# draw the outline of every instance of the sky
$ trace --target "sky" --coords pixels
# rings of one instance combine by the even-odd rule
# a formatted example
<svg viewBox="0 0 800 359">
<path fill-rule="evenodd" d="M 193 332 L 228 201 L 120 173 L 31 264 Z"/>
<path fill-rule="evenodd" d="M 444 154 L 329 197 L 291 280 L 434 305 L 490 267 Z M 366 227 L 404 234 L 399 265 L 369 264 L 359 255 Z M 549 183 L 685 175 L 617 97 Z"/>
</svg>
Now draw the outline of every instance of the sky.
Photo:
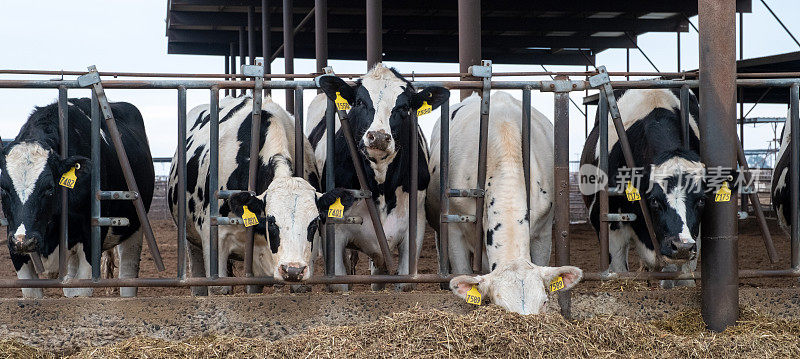
<svg viewBox="0 0 800 359">
<path fill-rule="evenodd" d="M 9 69 L 84 70 L 93 63 L 101 71 L 209 73 L 223 73 L 224 60 L 221 56 L 168 55 L 165 32 L 166 0 L 88 0 L 74 1 L 52 0 L 22 1 L 0 0 L 0 32 L 5 50 L 0 52 L 0 68 Z M 111 101 L 127 101 L 137 106 L 143 114 L 153 155 L 157 157 L 172 157 L 177 139 L 177 94 L 175 90 L 127 90 L 111 89 L 106 92 Z M 800 50 L 768 12 L 760 0 L 753 0 L 753 12 L 744 15 L 744 58 L 750 58 Z M 0 89 L 0 137 L 13 139 L 34 107 L 52 103 L 57 98 L 57 91 L 52 89 L 33 90 Z M 661 71 L 677 71 L 676 35 L 672 33 L 653 33 L 639 36 L 638 44 Z M 800 0 L 766 0 L 795 36 L 800 36 Z M 570 158 L 577 161 L 585 140 L 583 107 L 570 106 Z M 681 64 L 684 69 L 696 69 L 698 65 L 698 34 L 692 30 L 681 35 Z M 745 149 L 763 149 L 769 146 L 775 129 L 768 125 L 746 126 Z M 458 72 L 458 64 L 397 62 L 386 62 L 402 72 Z M 596 63 L 607 67 L 609 71 L 625 71 L 625 49 L 606 50 L 597 55 Z M 357 73 L 366 71 L 366 62 L 360 61 L 329 60 L 329 64 L 339 73 Z M 785 117 L 787 105 L 768 105 L 760 104 L 751 112 L 750 117 Z M 553 109 L 553 95 L 534 91 L 532 95 L 533 106 L 552 119 Z M 636 49 L 631 49 L 631 71 L 655 71 Z M 208 90 L 188 90 L 188 108 L 208 102 Z M 542 71 L 539 65 L 511 65 L 493 64 L 494 71 Z M 295 73 L 314 73 L 314 60 L 299 59 L 295 61 Z M 439 114 L 435 112 L 419 119 L 424 131 L 429 135 Z M 0 79 L 49 79 L 55 76 L 0 75 Z M 584 66 L 546 66 L 550 71 L 584 71 Z M 284 67 L 284 59 L 278 58 L 272 64 L 273 72 L 280 73 Z M 89 90 L 69 90 L 70 97 L 89 96 Z M 283 91 L 274 91 L 276 103 L 284 104 Z M 580 105 L 583 93 L 573 92 L 571 98 Z M 303 96 L 307 105 L 316 92 L 310 90 Z M 589 107 L 590 121 L 594 118 L 594 107 Z M 521 97 L 521 91 L 511 91 L 514 96 Z M 546 78 L 520 78 L 513 79 L 542 80 Z M 690 20 L 698 27 L 697 16 Z M 157 168 L 157 172 L 166 172 L 165 168 Z M 453 102 L 459 99 L 454 91 Z"/>
</svg>

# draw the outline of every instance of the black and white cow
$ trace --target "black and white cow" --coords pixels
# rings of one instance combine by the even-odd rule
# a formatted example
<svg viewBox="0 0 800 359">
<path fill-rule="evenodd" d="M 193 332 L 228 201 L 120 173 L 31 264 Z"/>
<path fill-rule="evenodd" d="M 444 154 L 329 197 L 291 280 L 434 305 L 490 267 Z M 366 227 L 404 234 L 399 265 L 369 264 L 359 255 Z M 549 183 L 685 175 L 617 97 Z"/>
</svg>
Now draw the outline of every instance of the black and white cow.
<svg viewBox="0 0 800 359">
<path fill-rule="evenodd" d="M 631 147 L 636 167 L 642 168 L 640 184 L 636 187 L 634 175 L 632 186 L 637 188 L 651 215 L 655 232 L 660 248 L 654 249 L 641 213 L 639 203 L 627 200 L 626 196 L 609 196 L 609 213 L 636 213 L 637 219 L 633 222 L 610 222 L 609 240 L 610 272 L 628 272 L 628 249 L 630 244 L 634 245 L 640 258 L 649 270 L 677 271 L 678 267 L 684 272 L 693 271 L 696 267 L 696 256 L 700 248 L 699 235 L 701 217 L 705 203 L 705 167 L 698 154 L 699 142 L 699 133 L 696 120 L 699 110 L 696 97 L 691 94 L 689 103 L 690 133 L 689 151 L 683 147 L 680 100 L 673 91 L 662 89 L 649 90 L 627 90 L 618 97 L 618 106 Z M 608 180 L 609 188 L 619 187 L 625 189 L 628 183 L 617 183 L 621 168 L 627 168 L 612 121 L 609 115 L 609 141 Z M 597 120 L 587 140 L 581 158 L 582 174 L 588 165 L 597 166 L 599 153 L 599 123 Z M 589 210 L 591 223 L 597 231 L 600 225 L 597 193 L 584 193 L 584 201 Z M 673 285 L 673 281 L 662 281 L 662 286 L 669 287 Z M 693 285 L 694 281 L 681 281 L 678 285 Z"/>
<path fill-rule="evenodd" d="M 60 140 L 58 128 L 58 104 L 36 108 L 22 128 L 14 141 L 5 147 L 0 158 L 0 193 L 4 213 L 8 219 L 8 244 L 14 266 L 20 279 L 36 278 L 28 253 L 37 252 L 41 255 L 45 266 L 45 276 L 53 277 L 58 274 L 59 219 L 61 207 L 59 179 L 71 168 L 79 164 L 74 189 L 69 190 L 68 278 L 88 279 L 91 275 L 91 266 L 87 260 L 91 253 L 91 219 L 90 166 L 100 166 L 101 186 L 102 190 L 128 190 L 122 171 L 104 121 L 101 130 L 101 163 L 89 163 L 90 151 L 91 104 L 88 98 L 68 100 L 69 129 L 68 157 L 62 161 L 59 156 Z M 152 199 L 155 178 L 152 159 L 142 117 L 137 108 L 129 103 L 118 102 L 110 104 L 145 206 L 148 210 Z M 142 238 L 140 224 L 133 205 L 130 201 L 102 201 L 100 214 L 104 217 L 127 217 L 131 225 L 124 227 L 102 228 L 101 238 L 104 251 L 116 246 L 119 259 L 119 278 L 138 277 Z M 65 296 L 87 296 L 92 294 L 92 288 L 64 288 Z M 42 289 L 22 289 L 24 297 L 42 297 Z M 137 288 L 121 288 L 121 296 L 136 296 Z"/>
<path fill-rule="evenodd" d="M 548 265 L 550 256 L 553 214 L 553 126 L 549 119 L 535 109 L 531 108 L 531 189 L 530 212 L 527 211 L 524 173 L 522 163 L 521 143 L 522 103 L 504 91 L 491 94 L 488 138 L 486 187 L 483 224 L 487 232 L 476 234 L 474 223 L 453 223 L 449 225 L 449 258 L 453 273 L 472 273 L 471 258 L 475 254 L 474 244 L 478 235 L 485 244 L 485 250 L 478 254 L 483 256 L 483 271 L 491 274 L 476 277 L 460 276 L 451 280 L 451 289 L 462 298 L 473 285 L 477 285 L 481 293 L 506 309 L 523 314 L 539 313 L 546 302 L 545 286 L 553 276 L 562 275 L 568 278 L 569 287 L 577 283 L 583 275 L 579 268 L 571 267 L 539 267 Z M 449 186 L 453 188 L 477 188 L 477 174 L 480 107 L 481 98 L 474 94 L 451 108 Z M 429 166 L 431 177 L 431 188 L 440 188 L 440 119 L 434 127 L 431 142 L 431 158 Z M 441 251 L 438 240 L 440 205 L 439 191 L 430 191 L 426 199 L 426 209 L 429 223 L 437 232 L 437 248 Z M 450 213 L 476 214 L 476 202 L 474 198 L 450 198 Z M 440 273 L 447 274 L 447 268 L 440 267 Z"/>
<path fill-rule="evenodd" d="M 253 267 L 254 275 L 296 281 L 309 278 L 313 271 L 313 258 L 319 247 L 313 243 L 318 240 L 317 229 L 321 222 L 320 208 L 326 210 L 337 197 L 344 197 L 344 204 L 349 205 L 352 201 L 348 192 L 337 190 L 325 196 L 317 192 L 319 182 L 314 163 L 314 154 L 308 141 L 304 136 L 304 178 L 292 177 L 292 161 L 294 154 L 294 118 L 269 98 L 265 96 L 262 107 L 260 133 L 261 141 L 256 191 L 257 197 L 242 192 L 225 202 L 220 201 L 220 216 L 242 216 L 244 205 L 262 219 L 256 229 Z M 209 270 L 209 204 L 213 194 L 208 186 L 210 105 L 200 105 L 191 110 L 187 118 L 195 120 L 187 132 L 187 236 L 191 245 L 189 249 L 192 276 L 203 277 Z M 249 95 L 242 97 L 226 97 L 219 102 L 219 189 L 247 190 L 253 98 Z M 229 259 L 242 260 L 245 255 L 246 235 L 245 227 L 237 225 L 219 226 L 219 276 L 228 276 L 227 265 Z M 173 218 L 177 220 L 177 152 L 171 168 L 168 195 Z M 211 288 L 213 292 L 230 293 L 230 287 Z M 195 294 L 205 294 L 203 288 L 194 288 Z"/>
<path fill-rule="evenodd" d="M 777 157 L 778 159 L 773 172 L 772 182 L 771 186 L 772 190 L 772 202 L 780 227 L 788 233 L 791 226 L 791 190 L 789 181 L 791 169 L 791 131 L 790 116 L 787 116 L 782 132 L 779 152 Z"/>
<path fill-rule="evenodd" d="M 400 256 L 398 274 L 409 274 L 408 233 L 409 191 L 418 190 L 417 232 L 414 239 L 417 243 L 417 253 L 409 254 L 419 257 L 425 228 L 425 221 L 423 207 L 426 189 L 429 182 L 427 147 L 422 131 L 417 127 L 419 139 L 418 168 L 412 172 L 419 176 L 418 188 L 410 189 L 410 127 L 411 111 L 416 111 L 426 102 L 434 109 L 449 98 L 449 92 L 441 87 L 429 87 L 419 91 L 396 71 L 378 64 L 352 86 L 336 76 L 323 76 L 319 82 L 324 94 L 318 95 L 312 102 L 307 112 L 309 120 L 306 130 L 316 153 L 317 165 L 325 178 L 328 174 L 323 166 L 329 150 L 326 145 L 326 133 L 324 117 L 327 99 L 335 100 L 338 94 L 352 106 L 348 114 L 370 191 L 377 206 L 390 249 L 398 248 Z M 354 247 L 368 255 L 372 260 L 372 273 L 377 274 L 384 259 L 378 245 L 365 202 L 359 200 L 346 215 L 363 217 L 363 225 L 336 225 L 336 251 L 335 270 L 337 275 L 345 275 L 344 247 Z M 336 186 L 357 189 L 359 185 L 346 142 L 337 122 L 334 175 Z M 347 285 L 334 287 L 340 290 L 347 290 Z M 412 289 L 411 285 L 402 285 L 402 289 Z"/>
</svg>

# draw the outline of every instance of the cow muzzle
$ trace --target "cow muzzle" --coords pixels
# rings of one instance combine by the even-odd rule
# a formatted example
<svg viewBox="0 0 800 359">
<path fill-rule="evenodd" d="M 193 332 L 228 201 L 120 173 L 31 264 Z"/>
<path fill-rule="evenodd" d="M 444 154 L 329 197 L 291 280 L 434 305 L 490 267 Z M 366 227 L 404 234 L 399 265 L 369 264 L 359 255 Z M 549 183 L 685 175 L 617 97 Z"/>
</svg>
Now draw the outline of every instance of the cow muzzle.
<svg viewBox="0 0 800 359">
<path fill-rule="evenodd" d="M 672 260 L 691 260 L 695 258 L 697 254 L 697 245 L 695 241 L 690 241 L 682 240 L 678 236 L 673 237 L 667 237 L 661 246 L 661 254 Z"/>
<path fill-rule="evenodd" d="M 383 130 L 379 130 L 377 131 L 368 131 L 365 135 L 365 143 L 368 150 L 377 150 L 386 152 L 389 148 L 392 142 L 392 136 Z"/>
<path fill-rule="evenodd" d="M 302 265 L 299 263 L 289 263 L 285 264 L 281 264 L 279 267 L 279 274 L 284 280 L 289 281 L 301 281 L 304 277 L 308 269 L 306 265 Z"/>
<path fill-rule="evenodd" d="M 37 242 L 34 237 L 30 237 L 24 234 L 15 234 L 13 237 L 13 247 L 15 252 L 20 253 L 28 253 L 33 252 L 37 250 Z"/>
</svg>

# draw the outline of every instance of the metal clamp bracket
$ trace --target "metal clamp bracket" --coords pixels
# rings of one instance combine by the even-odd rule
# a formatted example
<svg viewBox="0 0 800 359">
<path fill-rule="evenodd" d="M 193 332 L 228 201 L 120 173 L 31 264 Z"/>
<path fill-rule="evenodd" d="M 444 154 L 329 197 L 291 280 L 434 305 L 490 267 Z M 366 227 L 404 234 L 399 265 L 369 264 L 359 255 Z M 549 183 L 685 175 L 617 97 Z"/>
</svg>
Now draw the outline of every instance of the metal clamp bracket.
<svg viewBox="0 0 800 359">
<path fill-rule="evenodd" d="M 214 225 L 220 225 L 218 226 L 227 225 L 243 225 L 244 223 L 241 217 L 212 217 L 211 220 L 211 224 Z"/>
<path fill-rule="evenodd" d="M 480 65 L 473 65 L 468 68 L 468 72 L 475 77 L 488 78 L 492 78 L 492 60 L 482 60 Z"/>
<path fill-rule="evenodd" d="M 241 73 L 247 77 L 261 77 L 263 78 L 264 71 L 264 67 L 263 66 L 253 65 L 242 65 L 241 68 Z"/>
<path fill-rule="evenodd" d="M 637 218 L 636 214 L 632 213 L 608 213 L 605 217 L 604 222 L 632 222 L 636 220 Z"/>
<path fill-rule="evenodd" d="M 447 193 L 448 197 L 471 197 L 473 198 L 484 197 L 486 191 L 482 189 L 451 189 Z"/>
<path fill-rule="evenodd" d="M 97 195 L 98 199 L 103 200 L 135 200 L 140 197 L 138 192 L 128 191 L 100 191 Z"/>
<path fill-rule="evenodd" d="M 563 93 L 578 90 L 585 88 L 585 87 L 581 81 L 564 80 L 556 79 L 551 81 L 540 81 L 541 87 L 541 92 L 548 92 Z"/>
<path fill-rule="evenodd" d="M 371 191 L 367 190 L 350 189 L 346 190 L 352 194 L 354 198 L 359 199 L 371 198 L 373 196 L 372 195 Z"/>
<path fill-rule="evenodd" d="M 248 193 L 254 196 L 258 195 L 254 191 L 236 190 L 220 190 L 218 191 L 217 191 L 216 195 L 218 199 L 227 199 L 231 197 L 233 195 L 239 193 Z"/>
<path fill-rule="evenodd" d="M 748 212 L 744 211 L 737 211 L 737 216 L 739 220 L 744 220 L 748 218 L 749 216 Z"/>
<path fill-rule="evenodd" d="M 130 222 L 128 218 L 122 217 L 101 217 L 96 219 L 92 218 L 92 225 L 104 227 L 120 227 L 129 226 Z"/>
<path fill-rule="evenodd" d="M 477 218 L 473 215 L 460 215 L 450 214 L 448 215 L 442 215 L 441 220 L 441 222 L 450 223 L 462 223 L 475 222 Z"/>
<path fill-rule="evenodd" d="M 337 218 L 333 218 L 329 217 L 325 220 L 329 222 L 327 223 L 336 224 L 356 224 L 360 225 L 363 224 L 363 218 L 359 216 L 353 216 L 351 217 Z"/>
</svg>

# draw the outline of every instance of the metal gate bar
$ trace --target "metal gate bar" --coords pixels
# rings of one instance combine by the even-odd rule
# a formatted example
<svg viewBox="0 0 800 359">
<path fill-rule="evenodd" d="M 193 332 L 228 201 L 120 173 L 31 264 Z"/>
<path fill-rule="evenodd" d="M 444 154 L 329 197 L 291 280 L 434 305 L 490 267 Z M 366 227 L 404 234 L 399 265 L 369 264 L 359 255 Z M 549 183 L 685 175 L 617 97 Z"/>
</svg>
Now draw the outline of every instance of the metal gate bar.
<svg viewBox="0 0 800 359">
<path fill-rule="evenodd" d="M 187 184 L 186 156 L 187 148 L 187 118 L 186 87 L 178 87 L 178 121 L 177 129 L 178 133 L 177 158 L 178 167 L 177 172 L 177 177 L 178 181 L 177 188 L 177 262 L 177 278 L 182 279 L 186 279 L 187 257 L 186 214 L 187 198 L 186 200 Z M 168 197 L 167 200 L 172 200 Z"/>
<path fill-rule="evenodd" d="M 449 212 L 449 198 L 448 193 L 450 188 L 449 181 L 449 125 L 450 119 L 449 100 L 442 103 L 440 107 L 440 189 L 439 236 L 439 275 L 450 275 L 449 246 L 449 221 L 445 220 Z"/>
<path fill-rule="evenodd" d="M 219 192 L 218 178 L 219 162 L 218 156 L 219 152 L 219 87 L 213 85 L 210 91 L 210 108 L 209 135 L 210 139 L 209 160 L 208 197 L 210 197 L 209 212 L 209 227 L 210 235 L 209 265 L 207 275 L 213 279 L 219 278 L 219 257 L 218 250 L 219 246 L 218 229 L 218 224 L 215 220 L 219 215 Z"/>
<path fill-rule="evenodd" d="M 555 243 L 556 264 L 561 267 L 570 264 L 569 220 L 569 194 L 570 190 L 569 179 L 569 88 L 560 91 L 556 89 L 554 96 L 554 185 L 555 189 L 554 208 L 553 239 Z M 558 301 L 560 305 L 562 315 L 567 318 L 571 317 L 571 294 L 569 290 L 565 290 L 558 293 Z M 555 81 L 570 81 L 565 77 L 560 76 L 555 78 Z"/>
<path fill-rule="evenodd" d="M 325 114 L 326 128 L 326 156 L 325 169 L 326 173 L 325 180 L 326 178 L 325 190 L 330 191 L 334 189 L 335 185 L 335 160 L 335 114 L 336 108 L 334 102 L 330 100 L 326 102 L 327 105 Z M 325 230 L 326 230 L 324 259 L 325 257 L 325 276 L 335 276 L 335 252 L 335 225 L 329 221 L 326 221 Z"/>
<path fill-rule="evenodd" d="M 68 188 L 62 186 L 60 189 L 61 201 L 60 227 L 59 240 L 59 278 L 64 279 L 67 274 L 67 265 L 66 260 L 68 248 L 68 208 Z M 58 104 L 59 126 L 60 148 L 60 157 L 63 161 L 69 156 L 68 151 L 69 128 L 68 109 L 68 93 L 66 87 L 60 86 L 58 89 Z"/>
</svg>

